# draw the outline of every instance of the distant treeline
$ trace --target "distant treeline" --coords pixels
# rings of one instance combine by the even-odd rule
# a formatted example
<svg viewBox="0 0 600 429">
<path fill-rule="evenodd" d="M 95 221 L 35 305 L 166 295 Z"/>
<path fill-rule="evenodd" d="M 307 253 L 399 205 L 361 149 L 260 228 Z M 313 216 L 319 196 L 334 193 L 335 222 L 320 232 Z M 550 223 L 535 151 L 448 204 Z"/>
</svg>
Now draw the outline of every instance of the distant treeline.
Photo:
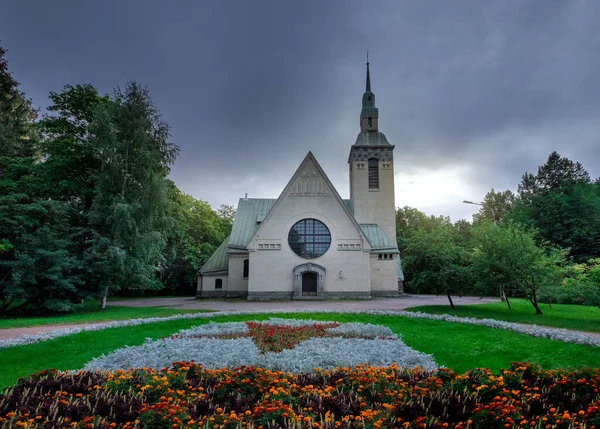
<svg viewBox="0 0 600 429">
<path fill-rule="evenodd" d="M 414 208 L 406 207 L 398 209 L 396 215 L 399 247 L 401 251 L 406 279 L 406 291 L 447 294 L 450 300 L 452 294 L 502 295 L 510 306 L 511 296 L 527 297 L 539 313 L 538 302 L 600 305 L 600 179 L 592 181 L 588 173 L 579 162 L 574 162 L 553 152 L 535 174 L 524 173 L 516 195 L 512 191 L 497 192 L 493 189 L 486 195 L 472 223 L 464 220 L 452 223 L 448 217 L 428 216 Z"/>
</svg>

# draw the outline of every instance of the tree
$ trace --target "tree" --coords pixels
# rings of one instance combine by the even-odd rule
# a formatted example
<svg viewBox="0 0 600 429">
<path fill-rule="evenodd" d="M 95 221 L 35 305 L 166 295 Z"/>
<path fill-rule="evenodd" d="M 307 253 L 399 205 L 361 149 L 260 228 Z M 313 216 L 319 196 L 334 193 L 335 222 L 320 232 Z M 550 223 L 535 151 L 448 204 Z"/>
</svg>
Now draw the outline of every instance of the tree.
<svg viewBox="0 0 600 429">
<path fill-rule="evenodd" d="M 37 115 L 35 111 L 32 107 L 31 101 L 19 90 L 19 84 L 14 79 L 8 70 L 8 64 L 5 58 L 6 51 L 0 46 L 0 157 L 30 157 L 34 155 L 36 149 L 35 145 L 36 141 L 35 134 L 34 122 Z M 2 175 L 2 162 L 0 162 L 0 178 Z"/>
<path fill-rule="evenodd" d="M 600 196 L 599 187 L 591 182 L 588 174 L 579 163 L 575 163 L 553 152 L 545 165 L 539 167 L 537 175 L 525 174 L 519 187 L 519 196 L 509 216 L 513 220 L 537 229 L 542 240 L 551 242 L 563 248 L 570 249 L 570 254 L 576 262 L 582 263 L 593 258 L 600 257 Z"/>
<path fill-rule="evenodd" d="M 574 162 L 566 158 L 561 157 L 555 150 L 549 156 L 545 164 L 539 167 L 536 176 L 526 172 L 518 189 L 518 193 L 521 198 L 526 198 L 533 195 L 534 196 L 549 192 L 558 190 L 566 186 L 579 183 L 587 184 L 591 183 L 589 174 L 579 162 Z"/>
<path fill-rule="evenodd" d="M 464 285 L 468 283 L 470 273 L 467 253 L 462 251 L 456 243 L 456 232 L 451 225 L 445 224 L 428 230 L 423 227 L 418 228 L 411 236 L 405 247 L 405 253 L 403 259 L 403 266 L 406 273 L 410 275 L 411 287 L 418 291 L 444 294 L 449 298 L 450 307 L 455 308 L 450 294 L 465 293 Z"/>
<path fill-rule="evenodd" d="M 30 309 L 60 311 L 72 311 L 79 303 L 83 293 L 78 290 L 79 280 L 77 273 L 78 261 L 73 255 L 72 235 L 74 230 L 71 224 L 73 212 L 68 204 L 53 200 L 45 194 L 46 184 L 40 172 L 43 164 L 39 162 L 39 141 L 34 122 L 36 114 L 31 105 L 31 101 L 19 90 L 18 85 L 9 72 L 5 58 L 5 50 L 0 47 L 0 312 L 6 311 L 11 305 Z"/>
<path fill-rule="evenodd" d="M 518 295 L 525 296 L 535 308 L 536 314 L 542 314 L 538 304 L 538 295 L 540 290 L 553 284 L 559 282 L 560 266 L 564 261 L 564 253 L 549 247 L 539 247 L 533 234 L 520 225 L 506 222 L 499 225 L 495 225 L 489 222 L 482 222 L 473 229 L 473 243 L 474 249 L 472 257 L 473 272 L 483 293 L 492 293 L 499 290 L 507 295 Z M 507 304 L 510 309 L 510 303 L 507 296 Z"/>
<path fill-rule="evenodd" d="M 172 202 L 170 218 L 174 220 L 165 253 L 166 262 L 162 275 L 162 280 L 165 287 L 180 293 L 189 294 L 195 292 L 196 273 L 200 268 L 229 234 L 231 220 L 222 218 L 219 213 L 214 211 L 207 202 L 197 200 L 190 195 L 183 193 L 171 182 L 170 197 Z"/>
<path fill-rule="evenodd" d="M 39 124 L 43 139 L 40 145 L 44 160 L 41 166 L 41 173 L 47 186 L 43 191 L 46 196 L 65 201 L 71 204 L 85 217 L 91 206 L 96 193 L 96 183 L 102 161 L 102 157 L 92 139 L 90 133 L 90 125 L 93 121 L 97 110 L 101 105 L 110 102 L 108 97 L 101 97 L 92 85 L 86 84 L 73 86 L 67 84 L 61 93 L 51 92 L 50 97 L 53 103 L 48 110 L 54 114 L 45 116 Z"/>
<path fill-rule="evenodd" d="M 0 312 L 6 311 L 11 305 L 16 304 L 20 308 L 56 311 L 70 311 L 76 308 L 82 299 L 87 297 L 86 291 L 80 289 L 80 265 L 75 256 L 73 235 L 74 229 L 71 225 L 73 210 L 64 202 L 39 197 L 40 181 L 36 173 L 39 164 L 32 158 L 6 158 L 5 173 L 0 182 L 0 234 L 2 246 L 0 250 Z"/>
<path fill-rule="evenodd" d="M 493 188 L 491 191 L 486 194 L 482 202 L 482 205 L 478 213 L 477 213 L 472 217 L 475 223 L 485 219 L 491 220 L 493 222 L 499 222 L 511 209 L 514 203 L 515 197 L 514 193 L 512 191 L 508 190 L 501 192 L 496 192 Z"/>
<path fill-rule="evenodd" d="M 229 220 L 233 222 L 234 219 L 236 214 L 236 210 L 234 206 L 232 205 L 228 205 L 222 204 L 217 211 L 217 214 L 223 219 Z"/>
<path fill-rule="evenodd" d="M 236 213 L 235 207 L 231 205 L 221 205 L 217 212 L 217 213 L 221 220 L 221 231 L 224 236 L 228 236 L 231 232 Z"/>
<path fill-rule="evenodd" d="M 98 148 L 102 163 L 97 180 L 97 193 L 91 207 L 89 218 L 94 231 L 88 256 L 88 265 L 92 267 L 96 276 L 94 280 L 101 284 L 103 291 L 101 303 L 103 309 L 110 291 L 122 288 L 141 289 L 159 289 L 161 285 L 158 275 L 166 243 L 166 233 L 169 221 L 167 216 L 169 206 L 167 177 L 170 165 L 174 162 L 178 148 L 168 141 L 169 133 L 168 125 L 163 121 L 149 96 L 148 90 L 134 82 L 129 82 L 123 91 L 117 89 L 111 103 L 101 104 L 91 128 L 93 144 Z"/>
<path fill-rule="evenodd" d="M 471 223 L 464 219 L 459 219 L 461 220 L 456 221 L 453 226 L 456 232 L 456 240 L 458 245 L 462 247 L 468 247 L 470 242 L 472 233 L 471 234 L 472 227 Z"/>
<path fill-rule="evenodd" d="M 411 236 L 417 231 L 422 228 L 428 231 L 444 225 L 447 226 L 451 225 L 450 218 L 442 216 L 436 217 L 432 215 L 428 216 L 424 213 L 415 208 L 404 206 L 406 207 L 396 209 L 396 224 L 398 245 L 400 250 L 402 251 L 409 241 Z"/>
</svg>

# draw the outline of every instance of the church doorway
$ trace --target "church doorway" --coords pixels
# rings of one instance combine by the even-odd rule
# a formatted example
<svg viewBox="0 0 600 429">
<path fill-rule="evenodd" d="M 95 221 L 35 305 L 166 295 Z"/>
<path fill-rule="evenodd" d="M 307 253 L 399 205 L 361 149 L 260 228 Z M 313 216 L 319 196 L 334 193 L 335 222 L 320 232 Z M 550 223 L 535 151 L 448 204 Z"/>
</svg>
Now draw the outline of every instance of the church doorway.
<svg viewBox="0 0 600 429">
<path fill-rule="evenodd" d="M 293 297 L 295 299 L 321 299 L 325 297 L 324 289 L 326 273 L 325 267 L 312 263 L 304 263 L 293 268 L 294 276 L 293 275 L 294 281 L 293 286 L 294 290 Z"/>
<path fill-rule="evenodd" d="M 302 274 L 302 296 L 318 296 L 318 274 L 315 272 L 306 272 Z"/>
</svg>

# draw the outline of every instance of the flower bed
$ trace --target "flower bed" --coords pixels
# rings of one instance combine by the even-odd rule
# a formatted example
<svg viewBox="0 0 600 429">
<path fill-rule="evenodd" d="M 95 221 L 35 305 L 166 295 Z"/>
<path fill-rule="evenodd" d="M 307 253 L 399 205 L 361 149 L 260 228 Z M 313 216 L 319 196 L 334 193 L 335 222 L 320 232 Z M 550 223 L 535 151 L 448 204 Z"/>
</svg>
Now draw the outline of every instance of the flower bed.
<svg viewBox="0 0 600 429">
<path fill-rule="evenodd" d="M 429 370 L 436 369 L 437 365 L 431 356 L 416 351 L 407 346 L 387 327 L 360 323 L 340 324 L 333 322 L 317 322 L 310 320 L 290 320 L 273 318 L 266 322 L 249 322 L 211 323 L 186 330 L 157 341 L 149 339 L 141 346 L 125 347 L 91 361 L 84 368 L 88 370 L 103 370 L 128 369 L 132 367 L 146 367 L 158 369 L 168 366 L 174 361 L 194 361 L 210 369 L 239 366 L 251 366 L 274 370 L 290 371 L 295 373 L 312 371 L 314 367 L 329 369 L 341 366 L 352 367 L 363 364 L 386 366 L 395 363 L 402 367 L 419 367 Z"/>
<path fill-rule="evenodd" d="M 304 374 L 295 374 L 250 367 L 210 370 L 191 363 L 180 362 L 168 369 L 159 370 L 143 369 L 125 371 L 60 373 L 52 370 L 39 372 L 0 395 L 0 427 L 59 428 L 195 428 L 228 429 L 248 428 L 261 429 L 439 428 L 489 429 L 512 428 L 600 428 L 600 371 L 546 371 L 524 364 L 516 364 L 496 374 L 484 369 L 475 369 L 459 375 L 445 369 L 430 372 L 419 369 L 402 369 L 395 365 L 384 367 L 339 368 Z"/>
</svg>

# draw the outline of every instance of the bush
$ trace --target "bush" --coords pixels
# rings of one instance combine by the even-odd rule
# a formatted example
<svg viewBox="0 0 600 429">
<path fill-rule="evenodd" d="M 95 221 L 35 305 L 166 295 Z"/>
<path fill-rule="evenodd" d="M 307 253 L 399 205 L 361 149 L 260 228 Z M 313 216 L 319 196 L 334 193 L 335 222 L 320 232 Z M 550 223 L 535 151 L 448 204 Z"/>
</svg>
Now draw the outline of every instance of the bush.
<svg viewBox="0 0 600 429">
<path fill-rule="evenodd" d="M 594 259 L 585 264 L 573 264 L 565 267 L 565 277 L 561 284 L 547 290 L 543 300 L 544 302 L 565 304 L 588 305 L 596 306 L 600 305 L 600 259 Z"/>
</svg>

